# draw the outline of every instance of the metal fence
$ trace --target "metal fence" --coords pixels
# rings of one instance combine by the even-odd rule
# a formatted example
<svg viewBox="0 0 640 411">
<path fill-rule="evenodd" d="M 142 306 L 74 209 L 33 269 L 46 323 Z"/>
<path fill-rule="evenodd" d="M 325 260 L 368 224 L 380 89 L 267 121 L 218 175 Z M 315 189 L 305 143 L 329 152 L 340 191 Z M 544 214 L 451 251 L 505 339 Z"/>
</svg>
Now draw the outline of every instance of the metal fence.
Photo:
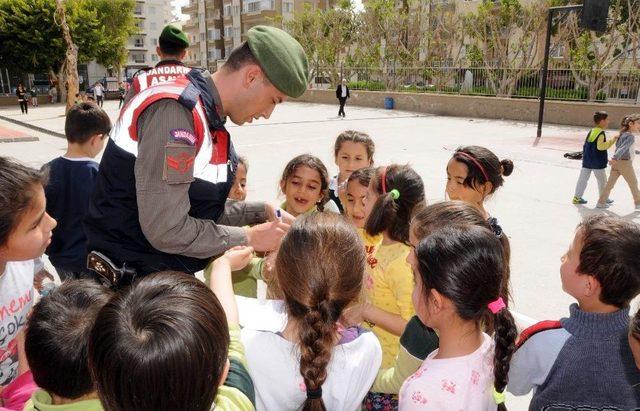
<svg viewBox="0 0 640 411">
<path fill-rule="evenodd" d="M 471 67 L 399 67 L 377 68 L 345 67 L 331 68 L 314 68 L 314 87 L 319 88 L 335 87 L 342 77 L 346 79 L 351 90 L 392 91 L 400 92 L 437 93 L 465 95 L 494 96 L 517 98 L 538 98 L 540 90 L 541 69 L 526 69 Z M 546 95 L 548 99 L 575 101 L 592 101 L 625 104 L 640 104 L 640 70 L 609 71 L 605 70 L 577 71 L 566 68 L 554 68 L 549 70 L 548 84 Z"/>
</svg>

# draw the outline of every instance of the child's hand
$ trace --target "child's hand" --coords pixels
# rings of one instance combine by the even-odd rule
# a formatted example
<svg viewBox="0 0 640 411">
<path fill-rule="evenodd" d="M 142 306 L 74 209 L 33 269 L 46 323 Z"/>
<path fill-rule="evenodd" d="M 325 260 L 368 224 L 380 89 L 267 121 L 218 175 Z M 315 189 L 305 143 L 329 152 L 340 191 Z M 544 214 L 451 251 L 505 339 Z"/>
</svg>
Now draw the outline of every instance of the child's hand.
<svg viewBox="0 0 640 411">
<path fill-rule="evenodd" d="M 340 322 L 346 327 L 356 326 L 360 324 L 365 320 L 364 313 L 366 308 L 366 304 L 358 304 L 344 310 L 341 318 Z"/>
<path fill-rule="evenodd" d="M 250 262 L 254 252 L 253 247 L 247 246 L 236 246 L 226 251 L 224 255 L 219 259 L 224 259 L 229 265 L 232 271 L 236 271 L 243 268 Z"/>
<path fill-rule="evenodd" d="M 265 255 L 263 263 L 262 274 L 263 280 L 268 283 L 272 281 L 274 277 L 275 269 L 275 261 L 277 256 L 277 252 L 272 252 Z"/>
<path fill-rule="evenodd" d="M 34 287 L 39 293 L 42 291 L 44 279 L 47 278 L 52 281 L 54 281 L 54 279 L 53 275 L 49 273 L 46 269 L 42 269 L 37 273 L 35 274 L 33 283 Z"/>
</svg>

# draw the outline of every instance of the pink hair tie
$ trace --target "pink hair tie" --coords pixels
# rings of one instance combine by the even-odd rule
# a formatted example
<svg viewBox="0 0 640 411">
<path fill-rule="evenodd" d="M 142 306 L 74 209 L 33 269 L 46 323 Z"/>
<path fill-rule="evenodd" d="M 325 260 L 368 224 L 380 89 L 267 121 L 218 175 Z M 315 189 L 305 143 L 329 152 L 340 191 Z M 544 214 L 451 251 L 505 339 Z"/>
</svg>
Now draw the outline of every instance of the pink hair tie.
<svg viewBox="0 0 640 411">
<path fill-rule="evenodd" d="M 497 314 L 498 313 L 505 308 L 506 308 L 506 306 L 502 297 L 499 297 L 498 299 L 488 304 L 489 309 L 493 314 Z"/>
<path fill-rule="evenodd" d="M 487 173 L 484 168 L 479 161 L 472 156 L 464 152 L 460 151 L 455 151 L 454 156 L 457 154 L 469 160 L 474 163 L 476 167 L 480 170 L 484 177 L 486 181 L 490 181 Z"/>
</svg>

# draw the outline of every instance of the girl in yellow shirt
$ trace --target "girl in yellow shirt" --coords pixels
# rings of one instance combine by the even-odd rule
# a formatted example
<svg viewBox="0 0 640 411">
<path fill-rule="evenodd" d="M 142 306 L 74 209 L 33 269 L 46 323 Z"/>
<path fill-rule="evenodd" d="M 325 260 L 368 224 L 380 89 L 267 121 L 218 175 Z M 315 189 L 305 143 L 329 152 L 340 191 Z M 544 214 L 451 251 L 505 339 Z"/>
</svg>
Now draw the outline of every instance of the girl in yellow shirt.
<svg viewBox="0 0 640 411">
<path fill-rule="evenodd" d="M 424 204 L 424 185 L 421 178 L 411 167 L 404 165 L 393 165 L 386 167 L 380 167 L 374 170 L 363 201 L 365 218 L 364 231 L 373 242 L 377 236 L 382 235 L 382 240 L 375 253 L 367 258 L 366 302 L 348 312 L 346 316 L 347 321 L 353 323 L 366 322 L 378 337 L 383 349 L 382 367 L 387 368 L 393 365 L 399 349 L 399 337 L 404 330 L 408 321 L 414 314 L 411 297 L 413 289 L 413 280 L 411 268 L 406 259 L 410 250 L 408 245 L 410 219 L 416 209 Z M 397 398 L 371 393 L 365 400 L 366 409 L 386 409 L 396 404 Z M 349 188 L 347 194 L 347 211 L 350 207 Z"/>
</svg>

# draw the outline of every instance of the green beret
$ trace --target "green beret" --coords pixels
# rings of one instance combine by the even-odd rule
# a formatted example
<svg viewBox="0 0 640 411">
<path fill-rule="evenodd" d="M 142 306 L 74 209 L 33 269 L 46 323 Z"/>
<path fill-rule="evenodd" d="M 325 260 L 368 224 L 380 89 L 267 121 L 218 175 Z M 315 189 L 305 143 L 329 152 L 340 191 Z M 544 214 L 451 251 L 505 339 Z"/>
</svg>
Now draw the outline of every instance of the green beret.
<svg viewBox="0 0 640 411">
<path fill-rule="evenodd" d="M 296 98 L 302 95 L 306 90 L 309 80 L 308 60 L 300 43 L 283 30 L 269 26 L 255 26 L 247 32 L 247 41 L 250 49 L 267 77 L 276 88 L 288 96 Z"/>
<path fill-rule="evenodd" d="M 171 24 L 164 27 L 159 38 L 160 45 L 168 45 L 175 46 L 181 48 L 185 48 L 189 47 L 189 43 L 187 35 L 179 28 Z"/>
</svg>

